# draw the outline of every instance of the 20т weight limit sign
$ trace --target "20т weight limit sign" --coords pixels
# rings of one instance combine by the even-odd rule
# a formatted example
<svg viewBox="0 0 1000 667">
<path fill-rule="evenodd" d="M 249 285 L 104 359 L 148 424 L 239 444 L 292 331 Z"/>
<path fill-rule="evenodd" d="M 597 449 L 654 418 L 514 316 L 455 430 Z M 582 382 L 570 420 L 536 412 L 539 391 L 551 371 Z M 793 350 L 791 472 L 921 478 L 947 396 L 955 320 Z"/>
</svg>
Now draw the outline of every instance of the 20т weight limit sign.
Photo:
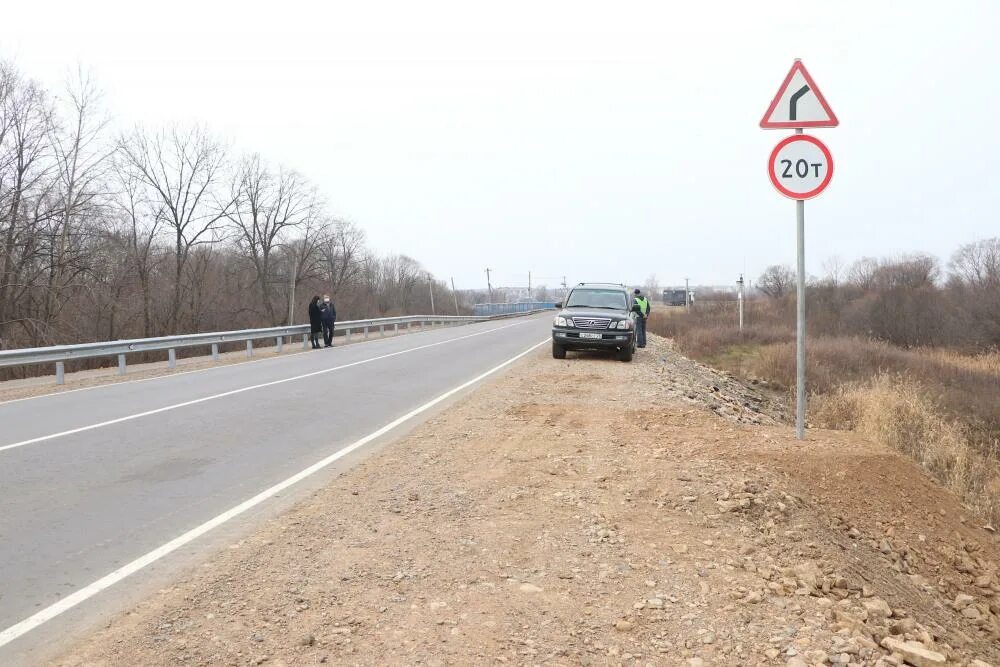
<svg viewBox="0 0 1000 667">
<path fill-rule="evenodd" d="M 788 137 L 780 142 L 771 153 L 768 168 L 771 181 L 775 188 L 784 196 L 797 200 L 810 199 L 818 195 L 826 188 L 833 176 L 833 160 L 829 149 L 818 139 L 809 135 L 797 134 Z"/>
</svg>

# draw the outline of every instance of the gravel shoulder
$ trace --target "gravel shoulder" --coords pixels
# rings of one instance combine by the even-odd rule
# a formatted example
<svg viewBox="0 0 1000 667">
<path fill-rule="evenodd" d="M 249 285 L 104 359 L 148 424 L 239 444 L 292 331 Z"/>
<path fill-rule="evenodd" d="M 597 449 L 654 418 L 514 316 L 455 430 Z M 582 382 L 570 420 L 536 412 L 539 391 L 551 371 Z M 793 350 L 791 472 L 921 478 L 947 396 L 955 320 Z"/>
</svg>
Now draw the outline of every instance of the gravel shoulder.
<svg viewBox="0 0 1000 667">
<path fill-rule="evenodd" d="M 812 430 L 803 444 L 783 422 L 783 406 L 752 388 L 675 354 L 667 341 L 654 336 L 631 365 L 588 354 L 557 362 L 541 350 L 241 541 L 218 553 L 166 590 L 130 609 L 51 664 L 61 665 L 570 664 L 685 665 L 867 665 L 1000 664 L 1000 548 L 996 534 L 907 459 L 847 433 Z"/>
</svg>

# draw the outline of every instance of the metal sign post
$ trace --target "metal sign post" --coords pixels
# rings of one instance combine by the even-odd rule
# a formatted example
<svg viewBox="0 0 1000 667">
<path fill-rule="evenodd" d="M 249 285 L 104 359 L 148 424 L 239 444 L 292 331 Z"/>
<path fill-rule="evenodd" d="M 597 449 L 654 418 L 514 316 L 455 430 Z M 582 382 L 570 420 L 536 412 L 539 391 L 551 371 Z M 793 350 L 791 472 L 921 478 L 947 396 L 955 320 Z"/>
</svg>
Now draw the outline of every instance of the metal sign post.
<svg viewBox="0 0 1000 667">
<path fill-rule="evenodd" d="M 796 228 L 797 250 L 797 286 L 796 290 L 797 306 L 796 335 L 796 437 L 801 440 L 805 438 L 806 386 L 806 351 L 805 347 L 806 329 L 805 288 L 805 255 L 804 232 L 804 200 L 798 199 L 796 203 L 796 214 L 797 224 Z M 802 128 L 796 130 L 796 135 L 802 135 Z"/>
<path fill-rule="evenodd" d="M 781 194 L 796 201 L 797 302 L 796 341 L 796 437 L 801 440 L 805 437 L 806 392 L 806 341 L 804 207 L 805 200 L 817 196 L 828 186 L 833 174 L 833 161 L 831 153 L 823 143 L 814 137 L 802 134 L 805 127 L 837 127 L 839 121 L 801 61 L 797 58 L 759 124 L 764 129 L 793 128 L 796 134 L 779 142 L 770 155 L 768 169 L 771 182 Z"/>
<path fill-rule="evenodd" d="M 738 306 L 738 325 L 739 331 L 742 335 L 744 320 L 744 302 L 745 298 L 744 291 L 744 278 L 742 273 L 737 282 L 738 290 L 737 294 Z"/>
</svg>

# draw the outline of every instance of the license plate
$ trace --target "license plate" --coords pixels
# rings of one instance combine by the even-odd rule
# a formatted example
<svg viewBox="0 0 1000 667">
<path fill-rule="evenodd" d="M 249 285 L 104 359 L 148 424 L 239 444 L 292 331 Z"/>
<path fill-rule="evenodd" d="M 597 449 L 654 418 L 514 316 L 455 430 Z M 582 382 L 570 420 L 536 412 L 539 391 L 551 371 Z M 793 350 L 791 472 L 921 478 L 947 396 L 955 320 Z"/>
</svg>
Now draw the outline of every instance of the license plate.
<svg viewBox="0 0 1000 667">
<path fill-rule="evenodd" d="M 580 338 L 593 339 L 602 339 L 602 334 L 598 333 L 582 332 L 579 334 Z"/>
</svg>

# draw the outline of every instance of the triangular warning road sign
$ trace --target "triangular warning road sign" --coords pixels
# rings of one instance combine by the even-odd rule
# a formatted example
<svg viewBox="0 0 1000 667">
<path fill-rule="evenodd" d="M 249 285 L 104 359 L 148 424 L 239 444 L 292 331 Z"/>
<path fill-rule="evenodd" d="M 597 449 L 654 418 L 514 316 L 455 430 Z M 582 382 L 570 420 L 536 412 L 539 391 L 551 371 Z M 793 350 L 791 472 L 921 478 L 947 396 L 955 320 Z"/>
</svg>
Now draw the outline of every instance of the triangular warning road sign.
<svg viewBox="0 0 1000 667">
<path fill-rule="evenodd" d="M 761 128 L 769 129 L 792 128 L 832 127 L 839 125 L 839 121 L 801 61 L 797 58 L 760 123 Z"/>
</svg>

